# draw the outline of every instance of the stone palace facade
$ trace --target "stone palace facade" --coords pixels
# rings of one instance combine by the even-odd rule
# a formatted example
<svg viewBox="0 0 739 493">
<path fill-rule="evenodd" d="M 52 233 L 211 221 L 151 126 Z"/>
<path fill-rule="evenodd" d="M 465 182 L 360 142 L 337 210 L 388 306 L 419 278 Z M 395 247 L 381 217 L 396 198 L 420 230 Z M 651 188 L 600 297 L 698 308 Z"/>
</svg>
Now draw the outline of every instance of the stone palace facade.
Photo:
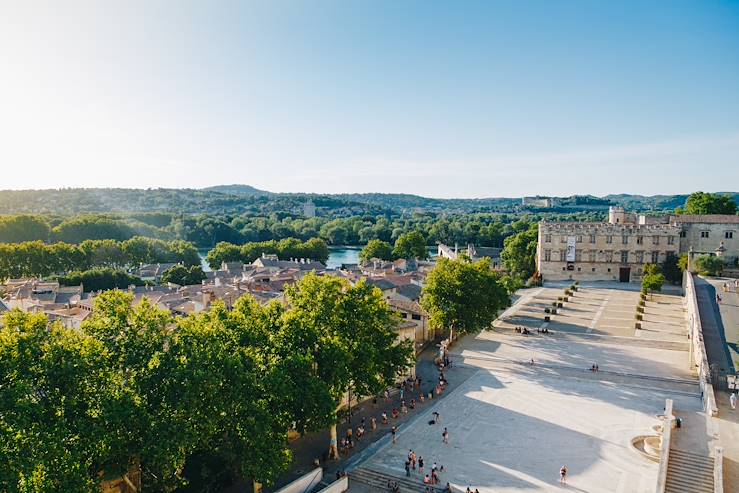
<svg viewBox="0 0 739 493">
<path fill-rule="evenodd" d="M 739 216 L 723 215 L 675 215 L 649 216 L 626 213 L 622 207 L 610 207 L 608 222 L 553 222 L 541 221 L 538 228 L 537 269 L 545 281 L 574 280 L 640 282 L 645 264 L 664 262 L 668 255 L 680 256 L 685 253 L 693 255 L 719 255 L 731 264 L 739 257 Z"/>
</svg>

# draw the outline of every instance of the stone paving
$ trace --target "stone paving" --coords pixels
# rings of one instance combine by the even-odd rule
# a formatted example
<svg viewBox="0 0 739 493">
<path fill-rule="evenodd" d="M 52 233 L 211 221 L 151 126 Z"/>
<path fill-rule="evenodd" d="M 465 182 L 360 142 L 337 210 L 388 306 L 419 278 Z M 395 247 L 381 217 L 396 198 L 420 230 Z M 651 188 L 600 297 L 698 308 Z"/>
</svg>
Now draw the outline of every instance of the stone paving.
<svg viewBox="0 0 739 493">
<path fill-rule="evenodd" d="M 720 390 L 716 392 L 719 414 L 715 419 L 719 427 L 721 445 L 724 449 L 724 477 L 725 491 L 729 492 L 739 484 L 739 408 L 732 410 L 729 403 L 729 395 L 727 391 Z M 739 294 L 732 287 L 728 292 L 724 291 L 724 284 L 733 282 L 733 279 L 710 278 L 705 280 L 712 285 L 722 298 L 721 304 L 717 306 L 712 297 L 713 293 L 699 301 L 699 308 L 702 314 L 704 309 L 711 312 L 718 310 L 720 315 L 727 345 L 728 352 L 733 362 L 734 370 L 739 369 Z M 711 317 L 701 317 L 707 320 Z"/>
<path fill-rule="evenodd" d="M 550 315 L 550 322 L 545 323 L 545 309 L 551 309 L 559 297 L 564 297 L 564 288 L 559 286 L 548 286 L 531 290 L 524 293 L 516 304 L 504 313 L 494 325 L 498 328 L 511 328 L 522 326 L 532 329 L 546 327 L 550 330 L 566 332 L 630 337 L 634 336 L 652 339 L 682 341 L 686 341 L 685 313 L 680 296 L 666 294 L 657 294 L 650 296 L 647 302 L 641 329 L 635 329 L 635 313 L 639 298 L 639 292 L 632 289 L 613 289 L 610 284 L 593 284 L 582 287 L 569 297 L 557 314 Z"/>
<path fill-rule="evenodd" d="M 435 461 L 446 466 L 440 484 L 450 482 L 456 491 L 464 492 L 467 485 L 484 493 L 551 491 L 611 492 L 617 493 L 654 491 L 658 466 L 633 450 L 630 440 L 638 435 L 653 435 L 666 399 L 674 399 L 676 412 L 687 425 L 676 432 L 675 444 L 709 456 L 716 432 L 703 412 L 695 371 L 690 367 L 686 326 L 681 300 L 672 295 L 656 295 L 646 308 L 648 324 L 636 332 L 633 317 L 639 292 L 597 285 L 584 287 L 566 307 L 564 321 L 548 324 L 551 334 L 537 334 L 535 330 L 543 321 L 543 308 L 562 293 L 562 288 L 549 286 L 519 292 L 516 304 L 499 317 L 494 330 L 463 338 L 451 349 L 456 367 L 476 370 L 472 377 L 401 430 L 397 444 L 382 442 L 374 454 L 357 462 L 361 466 L 399 477 L 404 476 L 404 458 L 410 449 L 423 456 L 427 465 Z M 570 471 L 567 487 L 558 485 L 558 470 L 564 463 Z M 443 420 L 440 425 L 428 425 L 433 410 L 440 412 Z M 534 332 L 529 336 L 510 330 L 516 326 L 526 326 Z M 450 444 L 443 444 L 441 434 L 444 426 L 449 428 Z M 600 372 L 588 371 L 597 362 Z M 349 491 L 363 492 L 361 485 Z"/>
</svg>

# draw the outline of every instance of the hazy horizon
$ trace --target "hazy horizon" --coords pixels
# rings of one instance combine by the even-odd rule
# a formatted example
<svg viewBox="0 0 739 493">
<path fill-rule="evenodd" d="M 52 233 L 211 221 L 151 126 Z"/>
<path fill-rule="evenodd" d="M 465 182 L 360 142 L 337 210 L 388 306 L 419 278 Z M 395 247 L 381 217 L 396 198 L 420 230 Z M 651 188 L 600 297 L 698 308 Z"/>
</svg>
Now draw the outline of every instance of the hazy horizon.
<svg viewBox="0 0 739 493">
<path fill-rule="evenodd" d="M 280 1 L 136 1 L 114 3 L 79 0 L 64 2 L 30 0 L 0 5 L 0 57 L 5 69 L 0 82 L 0 189 L 119 188 L 200 188 L 239 182 L 275 193 L 406 193 L 438 198 L 469 198 L 629 194 L 666 195 L 739 189 L 739 2 L 672 2 L 668 3 L 561 1 L 498 2 Z"/>
</svg>

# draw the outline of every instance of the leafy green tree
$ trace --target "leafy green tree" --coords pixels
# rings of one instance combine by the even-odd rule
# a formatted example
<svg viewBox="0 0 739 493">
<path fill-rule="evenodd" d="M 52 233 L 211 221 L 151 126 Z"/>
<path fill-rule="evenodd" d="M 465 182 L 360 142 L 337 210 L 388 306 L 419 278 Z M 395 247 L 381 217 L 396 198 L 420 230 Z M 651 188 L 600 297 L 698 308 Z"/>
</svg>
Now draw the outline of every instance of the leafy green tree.
<svg viewBox="0 0 739 493">
<path fill-rule="evenodd" d="M 685 272 L 688 268 L 688 254 L 684 254 L 679 257 L 678 261 L 678 265 L 681 271 Z"/>
<path fill-rule="evenodd" d="M 99 492 L 99 472 L 120 473 L 115 457 L 118 438 L 126 432 L 118 410 L 132 404 L 120 390 L 123 383 L 121 377 L 108 366 L 105 347 L 99 341 L 76 330 L 66 329 L 56 323 L 49 326 L 45 316 L 13 311 L 6 315 L 4 327 L 0 328 L 0 472 L 0 490 L 6 492 Z"/>
<path fill-rule="evenodd" d="M 399 320 L 383 298 L 381 291 L 361 281 L 353 286 L 343 279 L 333 276 L 320 276 L 310 274 L 286 289 L 286 299 L 289 307 L 283 318 L 284 324 L 279 337 L 281 348 L 303 358 L 292 362 L 304 369 L 311 368 L 310 379 L 324 388 L 319 394 L 320 399 L 330 396 L 329 412 L 321 416 L 315 416 L 309 424 L 312 429 L 329 426 L 331 434 L 330 457 L 337 457 L 336 434 L 337 411 L 349 389 L 356 396 L 376 394 L 391 385 L 412 363 L 413 349 L 409 341 L 398 343 L 395 328 Z M 323 401 L 310 407 L 326 410 L 326 403 Z M 313 398 L 300 393 L 309 401 Z"/>
<path fill-rule="evenodd" d="M 393 251 L 393 247 L 388 243 L 378 239 L 373 239 L 360 251 L 359 258 L 361 263 L 368 263 L 371 259 L 376 258 L 389 261 L 394 259 Z"/>
<path fill-rule="evenodd" d="M 524 283 L 533 276 L 536 270 L 536 262 L 535 264 L 538 236 L 537 225 L 531 225 L 529 228 L 509 237 L 504 240 L 504 248 L 501 254 L 501 259 L 505 268 L 511 276 L 516 277 Z"/>
<path fill-rule="evenodd" d="M 702 192 L 695 192 L 688 197 L 684 209 L 676 212 L 693 215 L 718 214 L 726 214 L 733 215 L 737 213 L 737 205 L 733 198 L 729 196 L 720 194 L 714 194 Z"/>
<path fill-rule="evenodd" d="M 488 328 L 496 318 L 499 311 L 511 305 L 506 287 L 500 282 L 497 274 L 490 269 L 490 263 L 487 258 L 474 263 L 468 259 L 452 260 L 441 258 L 427 277 L 422 296 L 421 305 L 429 313 L 431 326 L 440 330 L 450 329 L 450 338 L 454 337 L 454 331 L 464 334 Z"/>
<path fill-rule="evenodd" d="M 664 275 L 658 272 L 653 272 L 647 274 L 643 276 L 642 281 L 642 289 L 652 294 L 652 293 L 661 291 L 662 288 L 665 282 L 665 278 Z"/>
<path fill-rule="evenodd" d="M 163 284 L 172 283 L 182 286 L 199 284 L 207 277 L 199 265 L 188 267 L 178 264 L 164 271 L 161 280 Z"/>
<path fill-rule="evenodd" d="M 682 280 L 682 271 L 679 265 L 679 261 L 677 255 L 671 253 L 666 256 L 665 260 L 661 266 L 661 271 L 664 273 L 666 281 L 667 281 L 673 284 L 679 284 Z"/>
<path fill-rule="evenodd" d="M 42 216 L 18 215 L 16 216 L 0 217 L 0 243 L 17 243 L 29 241 L 47 241 L 50 233 L 50 228 L 48 223 Z"/>
<path fill-rule="evenodd" d="M 707 276 L 716 276 L 720 275 L 725 265 L 724 261 L 719 257 L 708 255 L 699 255 L 694 260 L 695 269 L 699 274 Z"/>
<path fill-rule="evenodd" d="M 124 271 L 107 268 L 97 268 L 84 271 L 74 271 L 66 276 L 58 277 L 59 284 L 66 286 L 76 286 L 83 285 L 85 291 L 89 292 L 92 291 L 118 289 L 125 289 L 131 286 L 143 286 L 144 282 L 138 277 L 131 275 Z"/>
<path fill-rule="evenodd" d="M 428 252 L 426 244 L 426 240 L 420 232 L 416 231 L 412 231 L 402 235 L 396 240 L 393 255 L 397 258 L 426 260 L 428 257 Z"/>
</svg>

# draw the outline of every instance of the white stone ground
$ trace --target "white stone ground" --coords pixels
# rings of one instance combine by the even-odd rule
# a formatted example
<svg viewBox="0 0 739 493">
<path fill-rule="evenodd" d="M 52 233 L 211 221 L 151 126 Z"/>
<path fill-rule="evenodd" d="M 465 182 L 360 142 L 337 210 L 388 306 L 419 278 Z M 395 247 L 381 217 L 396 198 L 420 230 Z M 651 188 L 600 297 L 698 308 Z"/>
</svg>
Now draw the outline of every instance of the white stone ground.
<svg viewBox="0 0 739 493">
<path fill-rule="evenodd" d="M 663 411 L 665 397 L 677 397 L 681 409 L 700 410 L 699 398 L 630 387 L 626 390 L 616 385 L 590 379 L 562 378 L 545 374 L 533 378 L 530 373 L 522 374 L 514 369 L 509 371 L 481 370 L 412 425 L 401 432 L 396 445 L 388 445 L 374 456 L 365 466 L 399 476 L 404 475 L 404 461 L 409 449 L 424 457 L 427 467 L 436 461 L 447 469 L 441 476 L 442 484 L 449 482 L 463 491 L 468 486 L 479 489 L 481 493 L 560 491 L 607 492 L 652 492 L 656 483 L 657 464 L 644 459 L 631 449 L 630 440 L 637 435 L 654 434 L 652 427 L 660 422 L 655 416 Z M 558 485 L 558 471 L 562 464 L 567 465 L 570 475 L 567 487 Z M 443 416 L 440 425 L 428 425 L 433 409 Z M 444 446 L 441 435 L 443 427 L 448 427 L 451 442 Z"/>
<path fill-rule="evenodd" d="M 506 329 L 463 339 L 453 350 L 453 359 L 459 364 L 480 369 L 472 377 L 400 433 L 398 443 L 383 447 L 362 466 L 399 477 L 404 475 L 404 461 L 410 448 L 425 459 L 427 471 L 435 460 L 446 467 L 441 479 L 463 492 L 467 486 L 485 493 L 558 491 L 630 493 L 653 492 L 658 466 L 631 449 L 630 440 L 639 435 L 653 435 L 666 398 L 671 398 L 691 429 L 678 431 L 685 444 L 699 443 L 711 434 L 701 410 L 701 401 L 690 365 L 687 344 L 678 343 L 686 335 L 679 299 L 660 299 L 650 311 L 655 314 L 650 341 L 634 332 L 632 319 L 626 320 L 638 295 L 599 286 L 582 290 L 575 305 L 570 305 L 565 333 L 524 336 Z M 522 293 L 516 306 L 501 317 L 516 316 L 555 294 L 546 288 Z M 570 472 L 567 486 L 558 485 L 558 470 L 566 464 Z M 433 410 L 442 413 L 441 425 L 428 425 Z M 444 425 L 450 430 L 450 444 L 444 446 L 441 435 Z M 597 361 L 603 372 L 594 373 L 584 370 Z M 684 379 L 681 384 L 650 377 Z M 520 364 L 534 357 L 535 365 Z M 622 310 L 624 320 L 617 320 Z"/>
</svg>

